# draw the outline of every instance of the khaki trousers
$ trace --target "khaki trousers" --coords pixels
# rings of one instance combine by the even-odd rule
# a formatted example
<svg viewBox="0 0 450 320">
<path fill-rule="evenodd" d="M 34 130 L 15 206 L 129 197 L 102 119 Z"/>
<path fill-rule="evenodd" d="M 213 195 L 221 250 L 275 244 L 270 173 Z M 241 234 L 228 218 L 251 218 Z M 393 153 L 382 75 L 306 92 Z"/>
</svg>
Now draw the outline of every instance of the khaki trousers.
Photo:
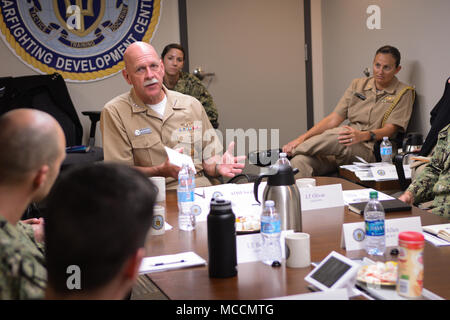
<svg viewBox="0 0 450 320">
<path fill-rule="evenodd" d="M 338 138 L 341 127 L 326 130 L 322 134 L 312 137 L 296 147 L 293 151 L 294 157 L 290 160 L 292 167 L 299 168 L 299 173 L 296 174 L 295 179 L 314 176 L 326 175 L 336 171 L 340 165 L 349 164 L 358 160 L 354 157 L 357 155 L 369 162 L 375 162 L 375 157 L 373 153 L 373 144 L 366 142 L 359 143 L 348 147 L 339 143 Z"/>
</svg>

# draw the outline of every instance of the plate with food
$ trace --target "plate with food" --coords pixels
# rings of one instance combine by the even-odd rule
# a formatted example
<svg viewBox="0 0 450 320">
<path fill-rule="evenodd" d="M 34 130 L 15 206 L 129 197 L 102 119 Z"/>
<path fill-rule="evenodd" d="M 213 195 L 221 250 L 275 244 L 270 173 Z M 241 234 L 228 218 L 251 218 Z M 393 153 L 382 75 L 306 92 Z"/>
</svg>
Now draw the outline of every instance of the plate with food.
<svg viewBox="0 0 450 320">
<path fill-rule="evenodd" d="M 372 284 L 386 286 L 395 286 L 397 279 L 397 262 L 392 261 L 384 262 L 376 262 L 376 263 L 363 266 L 359 269 L 357 276 L 357 281 L 366 284 Z"/>
<path fill-rule="evenodd" d="M 258 216 L 237 216 L 236 219 L 236 230 L 237 234 L 245 234 L 256 233 L 260 232 L 260 217 Z"/>
</svg>

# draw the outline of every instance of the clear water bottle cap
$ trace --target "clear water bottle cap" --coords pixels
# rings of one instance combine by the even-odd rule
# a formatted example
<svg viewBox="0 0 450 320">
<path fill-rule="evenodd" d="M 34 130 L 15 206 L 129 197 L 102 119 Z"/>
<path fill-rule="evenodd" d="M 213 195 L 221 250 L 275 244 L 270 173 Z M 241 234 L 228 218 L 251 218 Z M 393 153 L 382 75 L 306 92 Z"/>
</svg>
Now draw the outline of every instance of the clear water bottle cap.
<svg viewBox="0 0 450 320">
<path fill-rule="evenodd" d="M 384 137 L 383 138 L 384 141 L 388 140 L 388 137 L 386 136 Z"/>
<path fill-rule="evenodd" d="M 370 199 L 378 199 L 378 192 L 376 191 L 371 191 L 370 194 Z"/>
<path fill-rule="evenodd" d="M 265 206 L 268 207 L 274 207 L 274 201 L 272 200 L 266 200 L 265 202 Z"/>
<path fill-rule="evenodd" d="M 280 153 L 279 156 L 281 158 L 286 158 L 287 156 L 287 154 L 285 153 Z"/>
</svg>

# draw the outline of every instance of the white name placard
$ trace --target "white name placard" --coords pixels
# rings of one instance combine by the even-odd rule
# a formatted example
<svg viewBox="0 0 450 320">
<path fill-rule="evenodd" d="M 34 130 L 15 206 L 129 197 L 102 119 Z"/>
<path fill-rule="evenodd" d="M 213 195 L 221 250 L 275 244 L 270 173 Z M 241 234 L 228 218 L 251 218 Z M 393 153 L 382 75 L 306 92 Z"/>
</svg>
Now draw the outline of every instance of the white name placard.
<svg viewBox="0 0 450 320">
<path fill-rule="evenodd" d="M 382 180 L 396 180 L 399 178 L 398 177 L 395 165 L 388 164 L 384 165 L 374 166 L 370 168 L 372 174 L 375 180 L 379 181 Z M 411 170 L 409 166 L 410 165 L 404 165 L 404 172 L 406 180 L 411 178 Z"/>
<path fill-rule="evenodd" d="M 315 187 L 301 188 L 299 189 L 301 200 L 301 205 L 302 211 L 336 207 L 343 206 L 345 205 L 343 200 L 342 185 L 340 184 L 336 184 L 332 185 L 319 186 Z"/>
<path fill-rule="evenodd" d="M 398 246 L 398 233 L 405 231 L 411 231 L 422 232 L 421 222 L 420 217 L 409 217 L 407 218 L 389 219 L 385 220 L 386 247 Z M 341 247 L 346 249 L 348 251 L 364 249 L 365 227 L 365 222 L 358 222 L 356 223 L 348 223 L 343 225 L 341 240 Z"/>
<path fill-rule="evenodd" d="M 256 233 L 258 234 L 240 235 L 236 237 L 237 255 L 237 260 L 238 264 L 243 263 L 258 261 L 260 260 L 260 255 L 262 246 L 262 242 L 261 233 Z M 285 230 L 281 232 L 280 242 L 282 254 L 282 258 L 285 258 L 285 238 L 286 234 L 293 233 L 293 230 Z"/>
</svg>

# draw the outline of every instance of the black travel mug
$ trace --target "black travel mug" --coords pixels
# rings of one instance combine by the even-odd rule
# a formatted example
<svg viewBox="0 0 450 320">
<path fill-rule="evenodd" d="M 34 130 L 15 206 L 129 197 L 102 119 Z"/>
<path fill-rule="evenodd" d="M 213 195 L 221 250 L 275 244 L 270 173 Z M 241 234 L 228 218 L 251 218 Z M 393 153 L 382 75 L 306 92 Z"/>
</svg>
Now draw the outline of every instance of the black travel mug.
<svg viewBox="0 0 450 320">
<path fill-rule="evenodd" d="M 231 202 L 227 200 L 212 198 L 210 205 L 210 212 L 207 218 L 208 248 L 208 252 L 209 260 L 208 264 L 209 268 L 209 276 L 215 278 L 225 278 L 235 276 L 237 272 L 236 240 L 235 217 L 231 207 Z"/>
</svg>

